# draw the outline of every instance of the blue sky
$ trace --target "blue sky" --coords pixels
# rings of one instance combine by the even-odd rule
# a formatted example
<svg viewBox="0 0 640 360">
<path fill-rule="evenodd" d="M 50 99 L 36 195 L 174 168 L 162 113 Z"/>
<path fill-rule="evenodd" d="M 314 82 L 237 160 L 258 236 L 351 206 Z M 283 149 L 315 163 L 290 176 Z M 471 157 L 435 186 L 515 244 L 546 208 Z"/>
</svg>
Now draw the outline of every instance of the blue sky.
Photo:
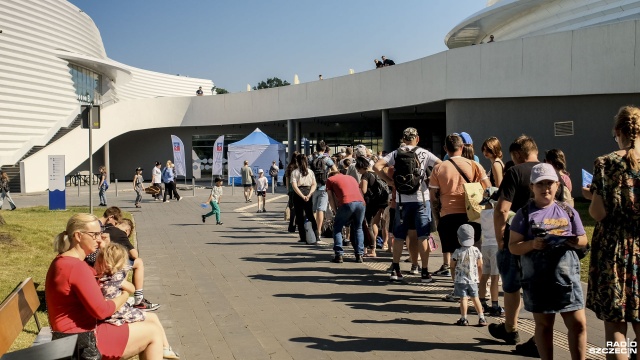
<svg viewBox="0 0 640 360">
<path fill-rule="evenodd" d="M 213 80 L 216 85 L 232 92 L 245 91 L 248 83 L 252 86 L 270 77 L 278 77 L 293 83 L 294 74 L 298 74 L 300 82 L 316 81 L 321 73 L 325 79 L 348 74 L 349 68 L 361 73 L 374 68 L 373 59 L 384 55 L 398 63 L 410 61 L 446 50 L 443 37 L 460 21 L 485 7 L 486 0 L 401 0 L 397 1 L 359 0 L 328 0 L 323 2 L 307 0 L 192 0 L 170 1 L 112 0 L 108 1 L 70 0 L 92 18 L 100 31 L 107 54 L 112 59 L 133 66 L 164 73 L 185 75 Z"/>
</svg>

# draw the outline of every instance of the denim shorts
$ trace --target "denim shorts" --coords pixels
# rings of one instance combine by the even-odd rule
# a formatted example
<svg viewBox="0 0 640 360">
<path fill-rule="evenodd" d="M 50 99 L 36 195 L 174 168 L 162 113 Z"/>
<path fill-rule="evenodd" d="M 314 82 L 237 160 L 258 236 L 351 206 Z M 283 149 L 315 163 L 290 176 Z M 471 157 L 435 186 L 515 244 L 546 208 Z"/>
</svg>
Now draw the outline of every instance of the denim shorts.
<svg viewBox="0 0 640 360">
<path fill-rule="evenodd" d="M 313 212 L 320 211 L 324 211 L 325 213 L 328 207 L 328 195 L 326 191 L 327 190 L 316 190 L 312 195 L 312 206 Z"/>
<path fill-rule="evenodd" d="M 482 274 L 493 275 L 499 275 L 498 266 L 496 257 L 498 250 L 498 245 L 483 245 L 481 250 L 483 263 L 482 270 Z"/>
<path fill-rule="evenodd" d="M 521 287 L 520 280 L 520 270 L 518 262 L 518 256 L 511 254 L 506 244 L 503 249 L 497 251 L 496 257 L 499 273 L 502 279 L 502 288 L 505 293 L 514 293 L 520 291 Z"/>
<path fill-rule="evenodd" d="M 523 291 L 524 306 L 526 310 L 535 313 L 559 313 L 579 310 L 584 308 L 584 298 L 580 280 L 580 262 L 574 250 L 563 251 L 559 260 L 552 260 L 547 251 L 533 251 L 520 257 L 522 269 L 522 278 L 521 282 Z"/>
<path fill-rule="evenodd" d="M 463 283 L 454 283 L 454 295 L 460 297 L 468 297 L 473 298 L 478 297 L 478 284 L 476 283 L 469 284 Z"/>
<path fill-rule="evenodd" d="M 402 204 L 402 211 L 400 211 L 399 206 L 396 207 L 393 232 L 394 238 L 403 241 L 405 240 L 409 230 L 416 230 L 418 239 L 426 239 L 430 235 L 431 225 L 431 213 L 430 202 L 426 200 L 426 206 L 421 202 L 411 202 Z"/>
</svg>

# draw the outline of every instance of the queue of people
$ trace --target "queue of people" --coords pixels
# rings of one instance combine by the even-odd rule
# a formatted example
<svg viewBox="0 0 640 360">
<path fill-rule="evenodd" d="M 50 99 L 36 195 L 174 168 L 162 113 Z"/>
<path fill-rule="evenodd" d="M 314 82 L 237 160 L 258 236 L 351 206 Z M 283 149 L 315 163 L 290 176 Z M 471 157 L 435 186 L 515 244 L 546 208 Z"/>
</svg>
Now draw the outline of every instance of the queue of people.
<svg viewBox="0 0 640 360">
<path fill-rule="evenodd" d="M 454 133 L 446 137 L 444 147 L 448 157 L 444 161 L 420 146 L 416 128 L 405 128 L 400 148 L 377 157 L 364 150 L 342 149 L 332 157 L 324 141 L 318 141 L 315 154 L 309 158 L 297 153 L 285 172 L 290 198 L 288 206 L 294 209 L 289 226 L 290 233 L 297 227 L 301 242 L 306 240 L 305 223 L 310 223 L 316 239 L 329 223 L 334 242 L 334 263 L 343 263 L 344 245 L 352 244 L 356 262 L 363 262 L 367 256 L 373 256 L 376 245 L 394 253 L 389 269 L 391 282 L 403 280 L 399 262 L 405 243 L 410 255 L 411 274 L 420 275 L 423 283 L 435 282 L 437 276 L 453 278 L 453 290 L 442 299 L 460 303 L 461 316 L 456 325 L 468 326 L 466 299 L 473 300 L 481 327 L 489 325 L 489 334 L 509 345 L 516 345 L 515 354 L 552 359 L 555 314 L 561 315 L 568 332 L 568 346 L 572 359 L 586 359 L 587 332 L 585 306 L 594 311 L 604 323 L 606 341 L 620 354 L 627 354 L 628 324 L 640 335 L 639 261 L 640 257 L 640 198 L 640 108 L 624 106 L 615 117 L 614 139 L 620 150 L 596 159 L 592 185 L 583 189 L 584 198 L 592 200 L 589 212 L 597 223 L 590 246 L 579 214 L 574 208 L 566 157 L 560 148 L 547 151 L 541 163 L 535 139 L 523 134 L 509 145 L 510 162 L 504 163 L 501 142 L 492 136 L 482 143 L 481 152 L 492 163 L 488 172 L 477 162 L 470 134 Z M 479 219 L 470 220 L 465 201 L 465 183 L 479 183 L 484 190 Z M 518 315 L 521 304 L 534 315 L 535 335 L 522 343 L 518 329 Z M 580 259 L 589 254 L 591 258 L 588 289 L 584 294 L 580 282 Z M 432 272 L 428 270 L 429 253 L 442 246 L 443 266 Z M 328 196 L 327 223 L 319 221 L 324 193 Z M 503 323 L 487 324 L 484 313 L 505 318 Z M 502 308 L 498 298 L 500 280 L 504 296 Z M 439 244 L 430 236 L 433 228 L 438 230 Z M 386 194 L 383 202 L 379 200 L 380 193 Z M 349 174 L 352 165 L 356 172 Z"/>
</svg>

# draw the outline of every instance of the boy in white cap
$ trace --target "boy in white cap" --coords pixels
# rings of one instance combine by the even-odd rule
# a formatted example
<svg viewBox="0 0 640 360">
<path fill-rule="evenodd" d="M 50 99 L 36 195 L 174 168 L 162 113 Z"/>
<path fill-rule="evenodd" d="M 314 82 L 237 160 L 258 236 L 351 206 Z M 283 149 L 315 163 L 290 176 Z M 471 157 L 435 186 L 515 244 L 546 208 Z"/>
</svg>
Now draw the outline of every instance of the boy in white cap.
<svg viewBox="0 0 640 360">
<path fill-rule="evenodd" d="M 455 269 L 454 274 L 454 295 L 460 297 L 460 305 L 461 317 L 456 323 L 456 325 L 468 327 L 469 323 L 466 317 L 467 313 L 467 306 L 468 299 L 470 297 L 479 316 L 478 326 L 486 326 L 487 324 L 478 295 L 478 287 L 479 279 L 482 273 L 482 255 L 479 249 L 474 246 L 474 228 L 468 224 L 463 224 L 458 228 L 457 233 L 459 243 L 461 247 L 455 250 L 452 256 L 450 268 Z"/>
<path fill-rule="evenodd" d="M 259 177 L 256 181 L 256 192 L 258 200 L 258 208 L 257 213 L 266 212 L 265 205 L 266 198 L 266 194 L 268 187 L 268 181 L 264 174 L 264 170 L 259 168 L 258 173 Z M 261 202 L 262 197 L 262 209 L 260 205 Z"/>
</svg>

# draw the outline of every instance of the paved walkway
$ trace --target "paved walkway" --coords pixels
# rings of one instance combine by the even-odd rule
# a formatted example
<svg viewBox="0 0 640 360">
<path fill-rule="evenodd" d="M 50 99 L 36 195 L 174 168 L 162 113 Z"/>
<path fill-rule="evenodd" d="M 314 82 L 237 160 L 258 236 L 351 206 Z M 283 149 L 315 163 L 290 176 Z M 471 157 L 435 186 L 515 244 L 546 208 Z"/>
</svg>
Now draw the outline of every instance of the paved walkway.
<svg viewBox="0 0 640 360">
<path fill-rule="evenodd" d="M 390 283 L 384 270 L 390 262 L 389 254 L 380 252 L 381 257 L 359 264 L 350 257 L 342 264 L 331 264 L 332 250 L 328 248 L 297 244 L 297 235 L 287 233 L 282 213 L 286 203 L 286 196 L 282 194 L 269 195 L 266 213 L 256 214 L 257 202 L 246 204 L 239 188 L 232 197 L 230 187 L 226 187 L 221 206 L 224 225 L 218 227 L 212 217 L 203 225 L 200 216 L 205 211 L 198 205 L 206 199 L 210 190 L 196 189 L 194 198 L 191 190 L 182 190 L 183 201 L 164 203 L 145 200 L 141 209 L 133 207 L 134 192 L 109 193 L 109 203 L 132 213 L 136 221 L 139 251 L 146 267 L 145 296 L 163 305 L 158 312 L 173 346 L 186 359 L 385 359 L 398 357 L 404 359 L 449 359 L 462 356 L 473 359 L 513 359 L 512 347 L 493 340 L 486 328 L 453 326 L 459 315 L 458 305 L 440 300 L 452 289 L 451 278 L 436 277 L 437 282 L 423 286 L 417 277 L 406 276 L 404 283 Z M 556 326 L 556 359 L 568 359 L 566 329 L 558 316 Z M 601 347 L 604 343 L 602 324 L 588 311 L 589 342 Z M 47 194 L 24 195 L 16 194 L 13 198 L 19 206 L 47 205 Z M 534 327 L 531 314 L 522 311 L 520 327 L 522 341 L 530 338 Z M 67 196 L 69 205 L 88 205 L 86 188 L 79 198 L 75 189 L 70 188 Z M 442 263 L 441 254 L 435 253 L 430 256 L 430 270 L 436 270 Z M 469 318 L 473 325 L 478 320 L 472 313 Z M 409 270 L 409 263 L 402 263 L 403 270 Z M 589 359 L 604 359 L 590 354 Z M 490 323 L 501 319 L 488 317 Z"/>
</svg>

